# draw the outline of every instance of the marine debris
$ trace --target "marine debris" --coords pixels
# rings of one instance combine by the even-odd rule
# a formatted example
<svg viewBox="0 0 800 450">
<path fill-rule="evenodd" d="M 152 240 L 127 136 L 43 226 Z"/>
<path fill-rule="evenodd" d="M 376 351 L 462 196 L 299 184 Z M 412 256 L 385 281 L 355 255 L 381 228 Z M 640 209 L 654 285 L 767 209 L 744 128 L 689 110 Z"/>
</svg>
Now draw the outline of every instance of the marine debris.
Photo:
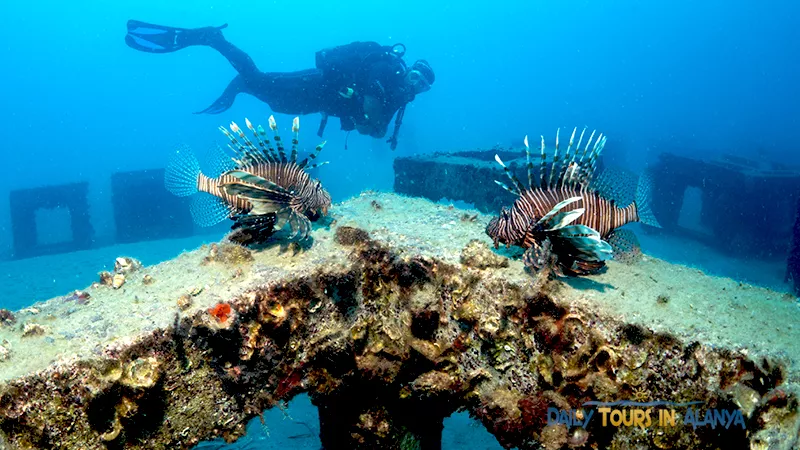
<svg viewBox="0 0 800 450">
<path fill-rule="evenodd" d="M 299 118 L 293 119 L 292 130 L 291 153 L 287 156 L 275 119 L 270 115 L 269 126 L 273 132 L 274 148 L 264 129 L 245 119 L 246 127 L 252 134 L 252 140 L 234 121 L 229 125 L 230 131 L 223 127 L 218 128 L 229 140 L 228 147 L 236 157 L 231 157 L 220 151 L 214 162 L 220 173 L 214 178 L 201 173 L 199 161 L 187 147 L 176 152 L 165 171 L 165 185 L 167 190 L 180 197 L 202 194 L 195 197 L 191 206 L 191 213 L 196 223 L 202 226 L 212 226 L 227 219 L 234 220 L 232 240 L 244 245 L 263 243 L 276 232 L 289 226 L 293 238 L 307 239 L 312 222 L 327 214 L 332 199 L 319 180 L 310 178 L 308 171 L 326 163 L 312 163 L 324 146 L 324 141 L 305 159 L 298 161 Z"/>
<path fill-rule="evenodd" d="M 132 320 L 118 335 L 94 336 L 85 328 L 81 340 L 57 339 L 50 350 L 39 336 L 18 340 L 19 331 L 0 327 L 0 337 L 13 340 L 14 352 L 0 366 L 0 438 L 10 449 L 187 449 L 204 440 L 220 437 L 231 443 L 243 435 L 248 420 L 305 392 L 319 408 L 321 441 L 325 449 L 386 448 L 438 448 L 444 419 L 456 411 L 469 411 L 507 448 L 533 449 L 605 448 L 788 449 L 798 445 L 798 366 L 763 347 L 748 350 L 709 336 L 697 339 L 709 330 L 722 330 L 717 324 L 657 331 L 655 324 L 689 313 L 677 310 L 702 286 L 731 287 L 729 283 L 651 259 L 596 277 L 597 282 L 617 287 L 588 292 L 557 280 L 534 286 L 518 261 L 474 267 L 460 262 L 465 247 L 475 253 L 491 241 L 471 242 L 490 218 L 449 224 L 460 212 L 419 200 L 389 194 L 354 198 L 336 208 L 338 226 L 314 230 L 315 251 L 288 256 L 275 246 L 252 252 L 253 260 L 224 264 L 206 262 L 208 246 L 142 271 L 156 274 L 158 283 L 149 286 L 132 279 L 124 291 L 94 287 L 90 313 Z M 652 304 L 653 295 L 636 296 L 653 267 L 655 276 L 678 272 L 681 284 L 671 291 L 670 317 L 650 316 L 654 322 L 611 314 L 606 308 L 613 298 L 617 308 Z M 655 406 L 648 426 L 631 421 L 638 407 L 609 406 L 604 425 L 602 407 L 587 402 L 642 401 L 699 402 L 689 406 Z M 14 356 L 33 347 L 64 354 L 51 363 L 49 354 L 35 365 Z M 790 307 L 766 290 L 752 289 L 752 297 L 779 309 Z M 74 329 L 81 311 L 49 323 L 55 336 L 66 327 Z M 66 302 L 38 304 L 42 314 L 59 314 Z M 705 423 L 706 411 L 726 416 L 730 424 Z M 193 305 L 179 312 L 175 299 L 193 293 Z M 384 206 L 381 214 L 366 215 L 374 199 Z M 658 417 L 674 417 L 675 425 L 659 426 Z M 786 342 L 798 342 L 797 330 L 787 330 Z M 749 313 L 730 307 L 730 317 Z M 699 323 L 723 319 L 712 314 Z M 443 225 L 450 225 L 448 237 L 440 233 Z"/>
<path fill-rule="evenodd" d="M 631 222 L 642 222 L 655 226 L 659 225 L 649 209 L 649 182 L 645 176 L 641 177 L 636 200 L 622 208 L 617 207 L 615 201 L 595 183 L 594 175 L 597 159 L 605 146 L 607 137 L 593 131 L 580 151 L 586 130 L 582 131 L 576 144 L 575 139 L 577 128 L 572 131 L 563 159 L 559 153 L 559 129 L 556 134 L 555 145 L 552 162 L 548 163 L 544 136 L 541 140 L 538 176 L 534 177 L 528 138 L 524 137 L 528 186 L 526 187 L 497 154 L 495 159 L 512 183 L 510 187 L 499 181 L 494 181 L 507 191 L 518 197 L 510 209 L 503 208 L 499 217 L 494 218 L 486 228 L 486 232 L 493 240 L 496 249 L 501 244 L 518 246 L 526 249 L 525 264 L 536 271 L 547 268 L 557 274 L 582 275 L 597 273 L 614 254 L 625 253 L 632 245 L 626 243 L 623 236 L 615 236 L 617 229 Z"/>
</svg>

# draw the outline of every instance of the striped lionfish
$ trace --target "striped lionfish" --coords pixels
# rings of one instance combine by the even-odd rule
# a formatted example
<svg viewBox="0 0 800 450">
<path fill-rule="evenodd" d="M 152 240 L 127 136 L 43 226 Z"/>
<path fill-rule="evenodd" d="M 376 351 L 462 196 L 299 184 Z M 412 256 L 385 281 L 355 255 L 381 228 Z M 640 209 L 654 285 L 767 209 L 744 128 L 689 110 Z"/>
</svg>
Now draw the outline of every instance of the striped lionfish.
<svg viewBox="0 0 800 450">
<path fill-rule="evenodd" d="M 496 154 L 495 159 L 503 168 L 513 187 L 497 182 L 500 186 L 518 197 L 511 209 L 503 208 L 499 217 L 492 218 L 485 231 L 493 240 L 496 249 L 501 242 L 508 247 L 513 245 L 525 248 L 524 262 L 529 268 L 537 270 L 553 262 L 556 274 L 583 275 L 597 272 L 605 266 L 605 261 L 613 256 L 614 250 L 609 242 L 625 241 L 627 235 L 619 227 L 632 222 L 640 222 L 654 226 L 659 226 L 649 207 L 650 183 L 646 176 L 639 177 L 635 200 L 621 209 L 595 182 L 594 176 L 597 160 L 606 143 L 606 137 L 593 131 L 581 153 L 581 147 L 586 129 L 581 132 L 577 145 L 574 144 L 577 127 L 572 132 L 563 160 L 559 159 L 559 134 L 557 130 L 554 155 L 548 171 L 544 135 L 541 141 L 538 181 L 534 179 L 528 137 L 524 139 L 527 166 L 528 188 L 524 186 Z"/>
<path fill-rule="evenodd" d="M 307 171 L 326 163 L 308 164 L 315 160 L 326 142 L 319 144 L 313 153 L 298 163 L 298 152 L 299 118 L 294 118 L 292 128 L 293 133 L 291 154 L 287 157 L 274 117 L 270 115 L 269 123 L 277 149 L 273 147 L 262 126 L 255 127 L 245 118 L 246 127 L 253 133 L 252 141 L 234 121 L 230 125 L 230 131 L 224 127 L 219 128 L 231 142 L 227 145 L 237 157 L 223 156 L 214 160 L 219 177 L 210 177 L 202 173 L 198 161 L 190 150 L 178 150 L 165 171 L 165 187 L 175 195 L 185 197 L 199 192 L 211 194 L 195 197 L 190 209 L 195 222 L 202 226 L 211 226 L 227 219 L 235 220 L 232 229 L 246 230 L 250 235 L 246 243 L 262 241 L 288 224 L 293 232 L 292 239 L 299 235 L 302 241 L 307 238 L 311 227 L 310 222 L 326 214 L 331 204 L 331 197 L 318 180 L 311 178 Z"/>
</svg>

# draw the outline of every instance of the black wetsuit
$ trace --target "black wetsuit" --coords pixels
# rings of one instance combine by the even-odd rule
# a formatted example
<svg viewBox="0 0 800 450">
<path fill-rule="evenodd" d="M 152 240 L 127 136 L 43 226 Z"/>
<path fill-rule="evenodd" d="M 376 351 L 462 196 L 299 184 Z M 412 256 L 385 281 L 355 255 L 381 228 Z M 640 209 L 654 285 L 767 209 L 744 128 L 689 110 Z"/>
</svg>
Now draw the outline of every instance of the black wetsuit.
<svg viewBox="0 0 800 450">
<path fill-rule="evenodd" d="M 268 104 L 274 112 L 300 115 L 317 113 L 340 118 L 341 128 L 346 131 L 357 129 L 361 132 L 377 138 L 384 137 L 394 114 L 415 97 L 404 85 L 406 66 L 401 57 L 393 54 L 391 48 L 372 42 L 355 42 L 332 49 L 350 54 L 342 61 L 346 65 L 324 64 L 325 49 L 317 53 L 317 68 L 291 72 L 261 72 L 250 56 L 223 38 L 217 38 L 208 40 L 207 45 L 215 49 L 227 59 L 238 73 L 218 99 L 201 113 L 220 113 L 231 107 L 237 94 L 247 93 Z M 364 103 L 365 96 L 372 96 L 380 104 L 379 112 L 371 117 L 365 117 Z"/>
</svg>

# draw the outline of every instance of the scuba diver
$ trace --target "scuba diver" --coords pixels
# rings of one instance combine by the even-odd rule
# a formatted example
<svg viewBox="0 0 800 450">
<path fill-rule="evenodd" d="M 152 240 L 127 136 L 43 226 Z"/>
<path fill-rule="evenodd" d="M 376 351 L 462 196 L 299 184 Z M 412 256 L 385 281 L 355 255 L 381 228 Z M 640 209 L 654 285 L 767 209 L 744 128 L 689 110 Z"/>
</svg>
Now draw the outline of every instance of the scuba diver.
<svg viewBox="0 0 800 450">
<path fill-rule="evenodd" d="M 247 93 L 268 104 L 274 112 L 299 115 L 321 113 L 322 119 L 318 133 L 321 138 L 329 116 L 339 117 L 342 131 L 354 131 L 377 138 L 383 138 L 393 117 L 397 113 L 393 134 L 387 141 L 395 150 L 399 130 L 407 104 L 419 94 L 428 91 L 436 78 L 431 67 L 425 60 L 417 60 L 409 68 L 403 60 L 405 45 L 383 46 L 375 42 L 357 42 L 317 51 L 315 57 L 316 68 L 292 72 L 261 72 L 249 55 L 226 40 L 221 32 L 227 25 L 189 29 L 170 27 L 129 20 L 125 40 L 129 47 L 149 53 L 170 53 L 189 46 L 207 46 L 213 48 L 226 58 L 238 73 L 217 100 L 198 114 L 218 114 L 231 107 L 238 93 Z"/>
</svg>

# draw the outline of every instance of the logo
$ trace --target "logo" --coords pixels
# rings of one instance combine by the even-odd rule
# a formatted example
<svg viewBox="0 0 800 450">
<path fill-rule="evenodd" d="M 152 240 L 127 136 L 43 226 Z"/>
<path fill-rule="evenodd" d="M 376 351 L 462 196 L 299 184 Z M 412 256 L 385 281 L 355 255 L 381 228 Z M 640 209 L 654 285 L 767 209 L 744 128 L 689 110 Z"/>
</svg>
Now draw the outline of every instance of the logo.
<svg viewBox="0 0 800 450">
<path fill-rule="evenodd" d="M 745 430 L 745 423 L 742 413 L 739 409 L 729 409 L 705 408 L 699 407 L 705 402 L 699 401 L 680 403 L 666 401 L 638 402 L 623 400 L 614 402 L 601 402 L 591 401 L 583 403 L 583 408 L 565 410 L 552 407 L 547 408 L 547 425 L 562 424 L 571 427 L 581 427 L 586 429 L 592 420 L 599 421 L 601 426 L 628 427 L 639 427 L 643 429 L 654 427 L 661 428 L 690 425 L 695 429 L 700 427 L 721 428 L 727 429 L 738 426 Z"/>
</svg>

